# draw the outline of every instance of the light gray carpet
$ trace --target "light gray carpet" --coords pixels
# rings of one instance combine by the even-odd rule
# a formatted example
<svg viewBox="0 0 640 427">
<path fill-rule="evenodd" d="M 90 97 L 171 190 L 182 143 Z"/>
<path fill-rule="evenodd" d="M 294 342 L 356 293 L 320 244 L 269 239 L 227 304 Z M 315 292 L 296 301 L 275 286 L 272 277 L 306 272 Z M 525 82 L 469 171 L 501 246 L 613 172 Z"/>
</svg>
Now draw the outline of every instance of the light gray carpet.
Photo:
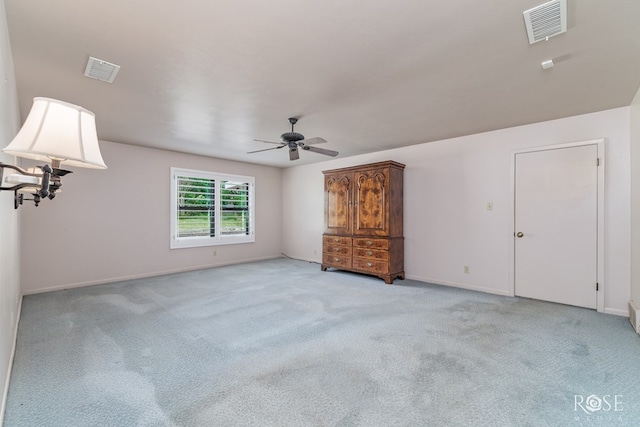
<svg viewBox="0 0 640 427">
<path fill-rule="evenodd" d="M 497 296 L 404 280 L 388 286 L 378 279 L 344 272 L 320 272 L 319 265 L 286 258 L 25 297 L 4 426 L 456 426 L 484 425 L 503 426 L 640 425 L 640 337 L 633 332 L 627 319 L 578 308 L 530 300 Z M 617 394 L 618 408 L 611 405 Z"/>
</svg>

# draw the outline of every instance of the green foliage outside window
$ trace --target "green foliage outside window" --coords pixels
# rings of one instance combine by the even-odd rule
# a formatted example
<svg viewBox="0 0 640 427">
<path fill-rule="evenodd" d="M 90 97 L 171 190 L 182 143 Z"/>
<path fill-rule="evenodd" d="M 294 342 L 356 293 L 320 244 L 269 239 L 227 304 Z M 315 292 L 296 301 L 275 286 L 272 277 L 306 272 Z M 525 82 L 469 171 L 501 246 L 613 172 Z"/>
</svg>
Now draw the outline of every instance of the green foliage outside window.
<svg viewBox="0 0 640 427">
<path fill-rule="evenodd" d="M 211 179 L 188 177 L 178 177 L 178 237 L 201 236 L 207 236 L 214 237 L 216 232 L 215 220 L 216 210 L 215 203 L 216 181 Z M 249 234 L 249 184 L 244 182 L 220 181 L 220 235 Z"/>
</svg>

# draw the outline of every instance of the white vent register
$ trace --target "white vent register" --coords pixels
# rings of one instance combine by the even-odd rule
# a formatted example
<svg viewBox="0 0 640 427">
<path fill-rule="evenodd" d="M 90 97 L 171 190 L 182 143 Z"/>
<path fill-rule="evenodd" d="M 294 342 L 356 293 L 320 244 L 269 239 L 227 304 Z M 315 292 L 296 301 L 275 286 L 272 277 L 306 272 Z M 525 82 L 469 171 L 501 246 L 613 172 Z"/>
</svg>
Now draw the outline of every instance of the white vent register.
<svg viewBox="0 0 640 427">
<path fill-rule="evenodd" d="M 113 82 L 121 66 L 90 56 L 85 70 L 84 76 L 110 83 L 114 83 Z"/>
<path fill-rule="evenodd" d="M 567 5 L 566 0 L 553 0 L 523 12 L 525 23 L 530 44 L 533 44 L 540 41 L 546 40 L 550 37 L 563 33 L 567 31 Z"/>
</svg>

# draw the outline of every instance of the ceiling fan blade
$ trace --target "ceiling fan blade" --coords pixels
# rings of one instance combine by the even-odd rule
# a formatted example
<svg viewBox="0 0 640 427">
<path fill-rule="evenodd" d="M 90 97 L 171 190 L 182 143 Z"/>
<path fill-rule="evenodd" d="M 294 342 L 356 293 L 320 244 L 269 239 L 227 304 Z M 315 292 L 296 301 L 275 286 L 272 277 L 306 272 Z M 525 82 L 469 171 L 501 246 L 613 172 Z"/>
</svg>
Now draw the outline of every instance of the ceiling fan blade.
<svg viewBox="0 0 640 427">
<path fill-rule="evenodd" d="M 260 152 L 265 151 L 277 149 L 283 148 L 286 145 L 280 145 L 282 146 L 275 147 L 264 149 L 258 150 L 247 152 L 247 154 Z"/>
<path fill-rule="evenodd" d="M 315 137 L 307 139 L 299 142 L 304 143 L 304 145 L 310 145 L 315 144 L 324 143 L 328 142 L 324 139 L 319 137 Z"/>
<path fill-rule="evenodd" d="M 289 156 L 291 161 L 299 159 L 299 153 L 297 148 L 291 148 L 289 151 Z"/>
<path fill-rule="evenodd" d="M 338 155 L 340 153 L 339 152 L 331 150 L 316 147 L 306 146 L 306 145 L 302 147 L 305 151 L 310 151 L 334 157 Z"/>
<path fill-rule="evenodd" d="M 285 144 L 282 142 L 277 142 L 262 140 L 258 139 L 254 139 L 253 141 L 266 143 L 275 144 Z"/>
</svg>

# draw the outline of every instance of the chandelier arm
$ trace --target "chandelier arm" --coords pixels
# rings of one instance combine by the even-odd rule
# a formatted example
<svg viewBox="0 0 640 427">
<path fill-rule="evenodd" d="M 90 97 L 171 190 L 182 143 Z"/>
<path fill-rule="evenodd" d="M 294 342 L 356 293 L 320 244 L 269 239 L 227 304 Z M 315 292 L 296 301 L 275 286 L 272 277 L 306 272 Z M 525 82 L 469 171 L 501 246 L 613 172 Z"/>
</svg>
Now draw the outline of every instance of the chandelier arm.
<svg viewBox="0 0 640 427">
<path fill-rule="evenodd" d="M 17 166 L 0 162 L 0 191 L 12 191 L 16 194 L 14 196 L 15 202 L 14 207 L 17 208 L 22 202 L 22 200 L 34 200 L 36 207 L 42 198 L 48 197 L 49 199 L 53 199 L 57 190 L 61 187 L 60 177 L 71 172 L 51 167 L 48 163 L 40 167 L 42 173 L 33 173 Z M 10 186 L 6 186 L 2 185 L 5 168 L 14 170 L 22 175 L 34 177 L 41 179 L 41 183 L 27 183 L 23 182 Z M 18 191 L 25 188 L 37 189 L 33 199 L 25 199 L 22 195 L 18 195 Z M 61 162 L 53 160 L 53 166 L 59 166 Z"/>
<path fill-rule="evenodd" d="M 2 185 L 2 182 L 4 174 L 4 168 L 12 169 L 23 175 L 36 177 L 40 178 L 43 175 L 40 173 L 32 173 L 15 165 L 7 164 L 0 162 L 0 191 L 4 190 L 11 191 L 16 191 L 22 188 L 31 187 L 36 188 L 40 187 L 40 184 L 21 183 L 8 187 Z"/>
</svg>

